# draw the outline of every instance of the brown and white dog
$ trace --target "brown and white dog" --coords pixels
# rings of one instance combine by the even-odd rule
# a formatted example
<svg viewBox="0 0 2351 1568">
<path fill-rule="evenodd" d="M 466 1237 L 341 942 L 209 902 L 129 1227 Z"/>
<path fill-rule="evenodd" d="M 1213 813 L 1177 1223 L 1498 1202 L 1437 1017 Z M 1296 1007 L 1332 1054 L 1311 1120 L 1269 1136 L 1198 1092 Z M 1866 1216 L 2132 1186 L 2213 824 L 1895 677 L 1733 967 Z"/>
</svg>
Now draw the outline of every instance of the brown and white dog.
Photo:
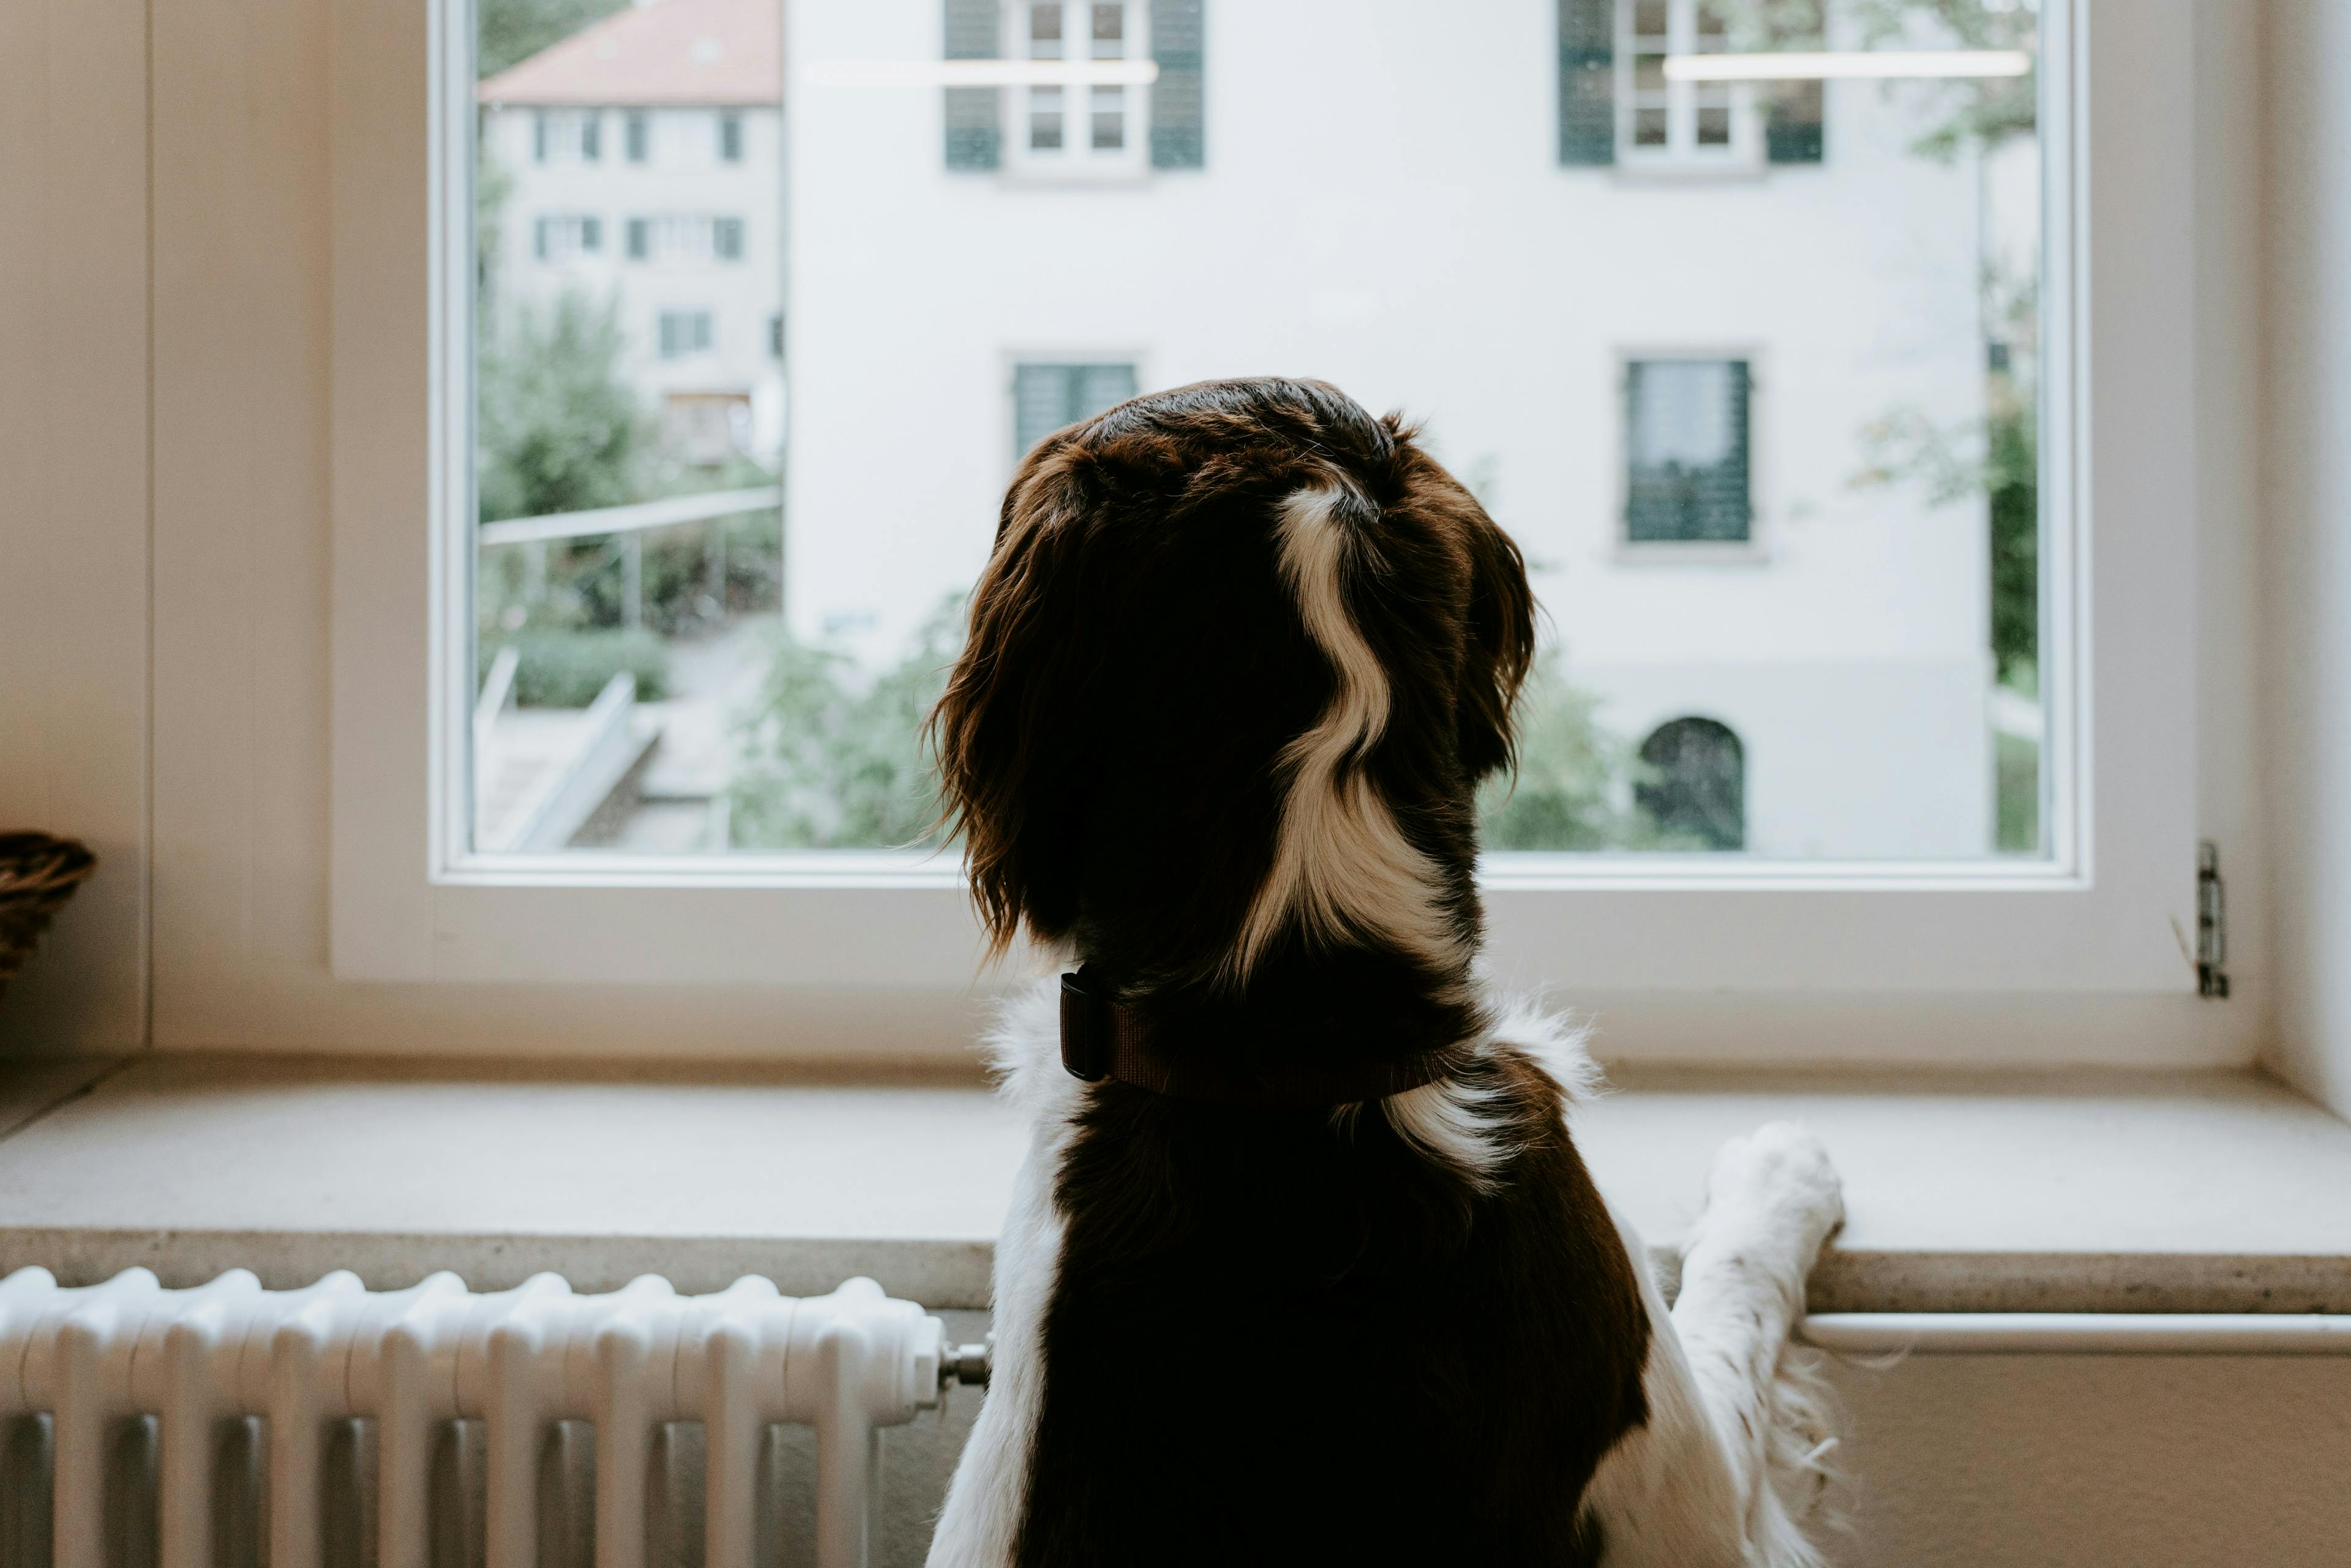
<svg viewBox="0 0 2351 1568">
<path fill-rule="evenodd" d="M 1021 932 L 1084 966 L 1082 982 L 1011 1008 L 996 1041 L 1007 1086 L 1035 1130 L 996 1260 L 994 1377 L 941 1516 L 929 1561 L 944 1568 L 1169 1563 L 1802 1564 L 1818 1561 L 1796 1523 L 1818 1490 L 1827 1435 L 1811 1373 L 1784 1349 L 1815 1254 L 1842 1215 L 1838 1182 L 1820 1146 L 1789 1126 L 1768 1127 L 1722 1151 L 1668 1312 L 1638 1240 L 1605 1207 L 1570 1140 L 1567 1113 L 1594 1076 L 1575 1030 L 1493 996 L 1479 977 L 1474 788 L 1512 758 L 1511 705 L 1534 653 L 1534 607 L 1518 549 L 1394 416 L 1377 420 L 1327 384 L 1272 379 L 1202 383 L 1134 400 L 1042 442 L 1015 476 L 971 611 L 971 635 L 935 717 L 946 793 L 962 828 L 977 904 L 1000 947 Z"/>
</svg>

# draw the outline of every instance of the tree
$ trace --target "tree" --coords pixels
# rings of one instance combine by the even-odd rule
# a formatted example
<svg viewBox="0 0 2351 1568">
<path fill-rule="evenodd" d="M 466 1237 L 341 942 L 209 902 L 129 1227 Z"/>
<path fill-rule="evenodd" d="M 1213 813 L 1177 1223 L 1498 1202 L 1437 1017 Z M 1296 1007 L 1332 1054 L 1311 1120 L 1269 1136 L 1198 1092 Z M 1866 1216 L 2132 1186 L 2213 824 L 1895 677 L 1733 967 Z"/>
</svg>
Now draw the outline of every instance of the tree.
<svg viewBox="0 0 2351 1568">
<path fill-rule="evenodd" d="M 479 0 L 477 37 L 477 74 L 486 79 L 573 34 L 591 23 L 624 8 L 629 0 Z"/>
<path fill-rule="evenodd" d="M 1482 847 L 1489 851 L 1580 852 L 1693 847 L 1666 841 L 1630 797 L 1640 767 L 1628 745 L 1604 729 L 1596 720 L 1597 699 L 1567 683 L 1557 651 L 1543 653 L 1521 692 L 1517 709 L 1519 743 L 1516 770 L 1489 779 L 1480 789 L 1478 801 Z"/>
<path fill-rule="evenodd" d="M 911 653 L 862 685 L 848 654 L 799 643 L 783 628 L 758 700 L 738 723 L 743 761 L 730 787 L 732 843 L 749 848 L 893 848 L 940 843 L 937 779 L 923 732 L 925 719 L 942 693 L 961 639 L 962 595 L 947 599 L 919 631 Z"/>
<path fill-rule="evenodd" d="M 612 304 L 598 307 L 577 294 L 566 294 L 548 315 L 522 309 L 504 330 L 485 332 L 477 349 L 478 475 L 480 517 L 483 522 L 614 506 L 636 499 L 641 471 L 653 434 L 619 366 L 625 343 Z"/>
<path fill-rule="evenodd" d="M 1913 152 L 1948 162 L 1970 142 L 1990 149 L 2011 138 L 2034 134 L 2037 125 L 2038 0 L 1852 0 L 1863 48 L 1917 42 L 1922 27 L 1933 39 L 1930 47 L 1985 50 L 2022 50 L 2036 61 L 2036 68 L 2018 77 L 1967 78 L 1911 87 L 1906 89 L 1931 93 L 1952 105 L 1945 119 L 1913 143 Z"/>
</svg>

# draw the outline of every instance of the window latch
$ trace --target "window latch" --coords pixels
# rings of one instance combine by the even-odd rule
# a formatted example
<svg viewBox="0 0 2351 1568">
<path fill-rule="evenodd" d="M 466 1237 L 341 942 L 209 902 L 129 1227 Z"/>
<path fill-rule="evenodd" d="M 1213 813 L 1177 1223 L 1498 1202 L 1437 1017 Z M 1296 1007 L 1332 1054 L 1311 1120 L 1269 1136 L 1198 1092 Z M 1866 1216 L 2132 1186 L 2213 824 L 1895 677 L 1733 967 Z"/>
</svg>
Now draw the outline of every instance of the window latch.
<svg viewBox="0 0 2351 1568">
<path fill-rule="evenodd" d="M 2200 997 L 2222 1000 L 2230 996 L 2230 980 L 2226 970 L 2227 956 L 2225 895 L 2215 841 L 2200 841 L 2198 852 L 2196 966 Z"/>
</svg>

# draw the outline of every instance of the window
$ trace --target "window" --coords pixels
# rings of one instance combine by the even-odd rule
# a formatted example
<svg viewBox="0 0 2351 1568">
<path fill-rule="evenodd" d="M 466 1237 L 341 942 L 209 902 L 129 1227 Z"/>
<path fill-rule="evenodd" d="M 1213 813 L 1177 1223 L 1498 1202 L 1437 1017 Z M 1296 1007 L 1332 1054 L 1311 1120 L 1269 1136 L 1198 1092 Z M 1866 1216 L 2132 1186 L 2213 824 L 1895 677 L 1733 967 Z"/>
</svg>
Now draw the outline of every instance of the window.
<svg viewBox="0 0 2351 1568">
<path fill-rule="evenodd" d="M 1122 172 L 1140 169 L 1146 139 L 1139 123 L 1144 101 L 1141 88 L 1125 84 L 1074 81 L 1059 85 L 1032 85 L 1019 89 L 1019 129 L 1014 142 L 1017 165 L 1040 173 Z M 1014 34 L 1021 57 L 1036 61 L 1108 63 L 1141 57 L 1143 5 L 1137 0 L 1018 0 L 1012 8 Z"/>
<path fill-rule="evenodd" d="M 778 262 L 696 279 L 691 298 L 653 267 L 617 268 L 617 299 L 531 265 L 530 215 L 587 205 L 533 183 L 528 102 L 502 108 L 401 27 L 398 0 L 350 0 L 384 12 L 389 66 L 338 54 L 345 112 L 331 147 L 337 402 L 395 417 L 335 422 L 335 966 L 339 975 L 404 980 L 661 981 L 699 997 L 747 981 L 792 988 L 854 991 L 858 1030 L 958 1031 L 975 952 L 953 862 L 898 852 L 921 762 L 891 714 L 915 707 L 956 636 L 950 603 L 984 559 L 1010 447 L 1010 344 L 1030 363 L 1132 362 L 1144 389 L 1310 353 L 1362 398 L 1429 417 L 1445 458 L 1521 541 L 1555 627 L 1524 712 L 1529 744 L 1515 793 L 1485 802 L 1489 923 L 1501 967 L 1612 992 L 1702 986 L 1724 998 L 1686 1012 L 1792 1030 L 1796 988 L 1876 992 L 1855 1019 L 1933 990 L 1990 998 L 2091 989 L 2137 992 L 2166 1020 L 2187 974 L 2170 921 L 2193 928 L 2194 735 L 2169 695 L 2195 681 L 2179 626 L 2194 622 L 2192 415 L 2175 323 L 2195 280 L 2162 224 L 2190 197 L 2187 21 L 2095 0 L 2133 47 L 2081 57 L 2077 10 L 2062 0 L 1982 12 L 2027 61 L 2022 78 L 1828 84 L 1834 156 L 1789 180 L 1667 184 L 1590 177 L 1495 143 L 1542 121 L 1552 84 L 1497 76 L 1495 55 L 1549 60 L 1553 14 L 1507 7 L 1455 55 L 1421 31 L 1333 27 L 1345 57 L 1219 32 L 1218 123 L 1249 127 L 1273 81 L 1337 144 L 1414 131 L 1413 162 L 1370 172 L 1447 193 L 1445 224 L 1356 226 L 1269 177 L 1300 153 L 1227 133 L 1177 188 L 1043 195 L 954 177 L 910 149 L 938 123 L 930 94 L 799 86 L 816 60 L 900 59 L 937 13 L 822 0 L 778 10 L 793 90 L 784 164 L 711 209 L 778 219 Z M 577 637 L 585 702 L 515 706 L 572 729 L 627 662 L 653 653 L 621 743 L 663 730 L 616 806 L 698 801 L 691 852 L 662 836 L 500 856 L 473 837 L 474 720 L 498 648 L 551 632 Z M 1620 345 L 1736 345 L 1760 373 L 1754 483 L 1775 547 L 1769 559 L 1656 566 L 1622 550 L 1625 424 Z M 570 496 L 535 495 L 519 479 L 531 406 L 498 381 L 565 357 L 636 438 L 674 392 L 745 395 L 744 469 L 643 445 L 563 476 Z M 1732 730 L 1755 769 L 1740 852 L 1689 854 L 1639 801 L 1640 745 L 1662 722 L 1700 715 Z M 731 632 L 757 688 L 789 646 L 807 705 L 730 716 L 700 654 Z M 661 360 L 660 313 L 710 310 L 709 352 Z M 2021 847 L 1994 846 L 1994 773 L 2040 810 Z M 655 5 L 589 24 L 620 60 Z M 1307 266 L 1268 269 L 1268 206 Z M 764 323 L 793 317 L 789 361 L 768 355 Z M 1008 143 L 1019 84 L 1003 84 L 993 124 Z M 1444 277 L 1442 323 L 1410 282 Z M 1912 151 L 1957 125 L 1954 157 Z M 1991 765 L 1991 730 L 2028 748 Z M 514 178 L 501 203 L 475 160 Z M 1145 12 L 1155 61 L 1166 6 Z M 1988 560 L 2025 566 L 1995 591 Z"/>
<path fill-rule="evenodd" d="M 645 110 L 629 110 L 624 117 L 624 153 L 628 162 L 641 163 L 649 161 L 651 140 L 651 116 Z"/>
<path fill-rule="evenodd" d="M 1625 536 L 1629 543 L 1746 542 L 1750 538 L 1750 374 L 1746 360 L 1633 360 L 1625 368 L 1626 457 Z"/>
<path fill-rule="evenodd" d="M 1724 52 L 1729 45 L 1728 19 L 1719 0 L 1618 0 L 1620 47 L 1616 63 L 1618 136 L 1625 161 L 1729 162 L 1754 158 L 1753 89 L 1743 84 L 1667 80 L 1666 70 L 1668 57 Z"/>
<path fill-rule="evenodd" d="M 1061 179 L 1133 175 L 1144 170 L 1200 169 L 1206 165 L 1205 0 L 945 0 L 944 55 L 947 60 L 1049 62 L 1071 68 L 1060 81 L 1018 80 L 1014 86 L 952 86 L 944 90 L 945 162 L 950 170 L 993 170 L 1006 165 L 1033 175 Z"/>
<path fill-rule="evenodd" d="M 1774 165 L 1820 163 L 1823 158 L 1826 95 L 1823 79 L 1798 76 L 1735 82 L 1669 79 L 1667 62 L 1677 56 L 1820 51 L 1824 47 L 1824 0 L 1556 0 L 1558 162 L 1565 165 L 1614 165 L 1661 172 L 1743 171 L 1765 162 Z M 1858 23 L 1887 47 L 1899 46 L 1899 5 L 1880 8 Z M 1981 35 L 1985 13 L 2026 9 L 1992 1 L 1962 0 L 1956 14 Z"/>
<path fill-rule="evenodd" d="M 744 155 L 744 128 L 742 116 L 737 112 L 726 111 L 720 114 L 717 120 L 718 155 L 721 162 L 730 163 L 741 162 Z"/>
<path fill-rule="evenodd" d="M 602 120 L 601 112 L 592 110 L 584 111 L 579 117 L 579 141 L 580 160 L 584 162 L 595 162 L 601 161 Z"/>
<path fill-rule="evenodd" d="M 684 263 L 743 260 L 747 235 L 743 218 L 698 214 L 662 214 L 631 217 L 627 222 L 627 254 L 631 260 Z"/>
<path fill-rule="evenodd" d="M 1138 388 L 1135 367 L 1123 363 L 1073 364 L 1021 362 L 1014 368 L 1013 400 L 1016 457 L 1025 455 L 1038 442 L 1054 431 L 1100 413 L 1136 394 Z"/>
<path fill-rule="evenodd" d="M 1638 758 L 1647 774 L 1635 784 L 1635 799 L 1661 833 L 1687 842 L 1690 847 L 1720 852 L 1743 849 L 1746 833 L 1745 751 L 1737 735 L 1728 727 L 1708 718 L 1683 716 L 1658 727 L 1642 742 Z"/>
<path fill-rule="evenodd" d="M 539 260 L 559 263 L 601 253 L 601 218 L 591 214 L 551 214 L 539 217 L 535 224 L 534 253 Z"/>
<path fill-rule="evenodd" d="M 714 341 L 713 319 L 709 311 L 689 310 L 685 311 L 664 311 L 659 316 L 658 329 L 659 353 L 666 360 L 710 350 Z"/>
</svg>

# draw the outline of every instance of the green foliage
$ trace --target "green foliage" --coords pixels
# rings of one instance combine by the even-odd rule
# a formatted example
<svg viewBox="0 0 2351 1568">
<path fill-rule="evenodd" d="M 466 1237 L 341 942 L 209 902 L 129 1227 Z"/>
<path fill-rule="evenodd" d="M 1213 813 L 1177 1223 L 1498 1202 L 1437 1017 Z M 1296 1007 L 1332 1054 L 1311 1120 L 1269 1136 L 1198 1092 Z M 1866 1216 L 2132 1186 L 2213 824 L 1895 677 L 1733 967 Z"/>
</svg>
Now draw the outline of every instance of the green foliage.
<svg viewBox="0 0 2351 1568">
<path fill-rule="evenodd" d="M 860 684 L 852 662 L 843 653 L 799 643 L 782 631 L 758 706 L 739 721 L 744 763 L 731 787 L 731 840 L 735 846 L 755 848 L 882 848 L 939 844 L 936 777 L 922 735 L 925 720 L 942 692 L 961 636 L 961 598 L 944 603 L 921 630 L 913 653 L 867 684 Z"/>
<path fill-rule="evenodd" d="M 577 294 L 566 294 L 549 316 L 523 310 L 506 331 L 485 335 L 477 350 L 480 517 L 483 522 L 614 506 L 638 498 L 637 478 L 653 434 L 619 370 L 624 341 L 613 304 L 597 307 Z"/>
<path fill-rule="evenodd" d="M 630 0 L 480 0 L 478 7 L 477 75 L 486 78 L 561 40 L 591 23 L 625 7 Z"/>
<path fill-rule="evenodd" d="M 1630 747 L 1598 725 L 1595 698 L 1567 683 L 1555 652 L 1541 657 L 1518 703 L 1519 754 L 1517 772 L 1490 779 L 1479 789 L 1479 805 L 1481 844 L 1488 851 L 1582 852 L 1689 847 L 1661 837 L 1646 813 L 1631 803 L 1631 782 L 1642 769 Z"/>
<path fill-rule="evenodd" d="M 531 627 L 515 634 L 485 638 L 479 650 L 478 678 L 484 680 L 501 648 L 511 645 L 517 650 L 516 700 L 522 706 L 578 708 L 590 704 L 614 674 L 625 671 L 635 678 L 637 698 L 645 702 L 667 695 L 668 653 L 660 637 L 642 629 L 575 630 Z"/>
<path fill-rule="evenodd" d="M 1865 427 L 1862 436 L 1867 464 L 1855 482 L 1864 486 L 1915 482 L 1922 486 L 1930 505 L 1944 506 L 1980 496 L 1988 503 L 1991 553 L 1991 642 L 2000 682 L 2022 688 L 2031 680 L 2036 663 L 2039 622 L 2037 405 L 2030 386 L 1996 377 L 1987 414 L 1982 421 L 1941 427 L 1915 410 L 1899 410 Z"/>
<path fill-rule="evenodd" d="M 1975 50 L 2023 49 L 2038 57 L 2038 0 L 1851 0 L 1861 47 L 1954 47 Z M 1928 94 L 1948 108 L 1943 120 L 1912 144 L 1914 152 L 1948 162 L 1970 143 L 1990 148 L 2015 136 L 2034 134 L 2037 122 L 2037 68 L 2022 76 L 1889 87 L 1887 90 Z"/>
</svg>

